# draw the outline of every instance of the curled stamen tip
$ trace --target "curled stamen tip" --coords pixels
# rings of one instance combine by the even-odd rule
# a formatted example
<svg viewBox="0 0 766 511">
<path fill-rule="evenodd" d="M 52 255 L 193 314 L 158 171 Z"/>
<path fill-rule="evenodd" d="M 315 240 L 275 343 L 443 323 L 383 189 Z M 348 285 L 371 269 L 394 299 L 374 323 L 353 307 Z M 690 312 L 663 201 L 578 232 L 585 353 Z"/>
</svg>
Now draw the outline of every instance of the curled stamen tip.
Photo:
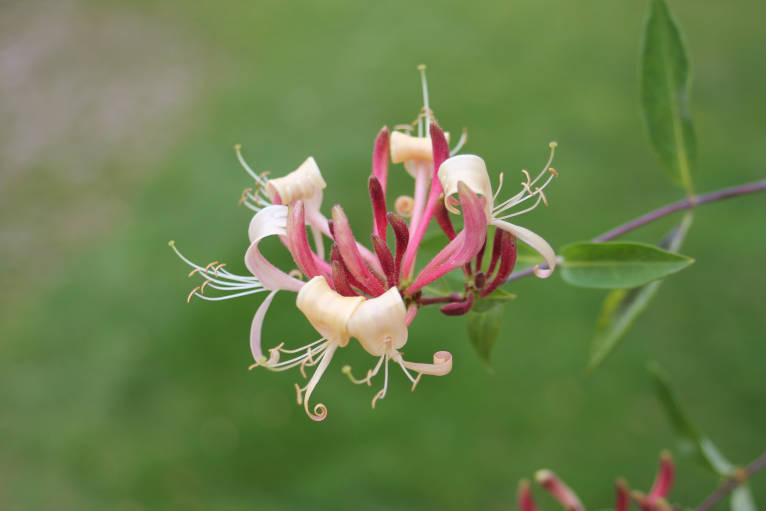
<svg viewBox="0 0 766 511">
<path fill-rule="evenodd" d="M 555 149 L 557 147 L 557 143 L 556 141 L 552 141 L 549 143 L 549 147 L 552 149 Z"/>
<path fill-rule="evenodd" d="M 191 290 L 187 297 L 187 303 L 190 303 L 191 299 L 200 288 L 200 286 L 198 286 Z"/>
<path fill-rule="evenodd" d="M 547 170 L 556 177 L 559 177 L 559 173 L 553 168 L 552 167 Z"/>
</svg>

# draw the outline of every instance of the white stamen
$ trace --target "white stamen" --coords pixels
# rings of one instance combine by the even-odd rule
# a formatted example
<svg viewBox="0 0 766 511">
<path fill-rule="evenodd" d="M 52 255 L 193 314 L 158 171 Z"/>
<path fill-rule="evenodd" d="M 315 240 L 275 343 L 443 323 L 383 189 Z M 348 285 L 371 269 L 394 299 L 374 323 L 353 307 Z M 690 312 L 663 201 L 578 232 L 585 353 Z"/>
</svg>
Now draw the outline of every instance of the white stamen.
<svg viewBox="0 0 766 511">
<path fill-rule="evenodd" d="M 454 148 L 449 152 L 450 156 L 453 156 L 459 152 L 467 141 L 467 129 L 464 128 L 458 141 Z"/>
</svg>

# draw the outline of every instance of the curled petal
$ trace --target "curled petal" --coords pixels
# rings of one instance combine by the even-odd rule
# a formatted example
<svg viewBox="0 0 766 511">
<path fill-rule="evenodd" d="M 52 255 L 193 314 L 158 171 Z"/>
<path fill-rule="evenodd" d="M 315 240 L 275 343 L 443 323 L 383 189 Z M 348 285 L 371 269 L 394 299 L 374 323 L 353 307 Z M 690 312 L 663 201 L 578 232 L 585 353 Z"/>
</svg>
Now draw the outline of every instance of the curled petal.
<svg viewBox="0 0 766 511">
<path fill-rule="evenodd" d="M 519 483 L 517 495 L 517 501 L 520 511 L 539 511 L 534 501 L 531 491 L 530 485 L 528 480 L 524 479 Z"/>
<path fill-rule="evenodd" d="M 290 204 L 297 200 L 315 198 L 319 193 L 319 199 L 321 202 L 321 190 L 325 188 L 326 184 L 322 176 L 318 166 L 313 157 L 308 157 L 297 169 L 283 177 L 269 180 L 266 187 L 266 192 L 273 201 L 277 194 L 282 204 Z"/>
<path fill-rule="evenodd" d="M 393 163 L 400 163 L 415 160 L 425 161 L 430 162 L 434 161 L 432 143 L 430 137 L 416 137 L 402 132 L 394 131 L 390 137 L 390 141 L 391 159 Z M 444 133 L 444 137 L 448 142 L 449 138 L 449 133 Z M 415 177 L 407 164 L 405 168 Z"/>
<path fill-rule="evenodd" d="M 426 265 L 406 292 L 409 295 L 413 293 L 449 272 L 469 262 L 476 255 L 483 245 L 486 238 L 487 224 L 483 209 L 484 199 L 477 196 L 465 185 L 461 183 L 459 187 L 459 196 L 464 213 L 465 223 L 463 230 L 430 262 Z"/>
<path fill-rule="evenodd" d="M 475 299 L 473 293 L 468 293 L 468 295 L 464 301 L 455 302 L 449 303 L 445 305 L 440 308 L 440 312 L 448 316 L 456 316 L 463 315 L 469 312 L 473 305 Z"/>
<path fill-rule="evenodd" d="M 296 304 L 298 308 L 306 317 L 315 329 L 325 338 L 341 347 L 347 345 L 351 335 L 347 329 L 347 325 L 354 312 L 365 299 L 359 296 L 351 297 L 345 297 L 333 290 L 323 276 L 316 276 L 304 285 L 298 293 Z"/>
<path fill-rule="evenodd" d="M 448 158 L 438 169 L 438 176 L 444 191 L 444 202 L 446 209 L 455 214 L 460 213 L 452 204 L 450 199 L 458 190 L 458 183 L 463 182 L 476 194 L 486 198 L 485 210 L 488 218 L 490 218 L 493 197 L 492 189 L 485 162 L 479 156 L 468 154 L 462 154 Z"/>
<path fill-rule="evenodd" d="M 433 364 L 419 363 L 403 361 L 403 365 L 407 368 L 422 374 L 441 376 L 448 374 L 452 368 L 452 356 L 450 352 L 446 351 L 437 351 L 433 357 Z"/>
<path fill-rule="evenodd" d="M 262 332 L 262 328 L 265 316 L 272 301 L 278 290 L 274 290 L 268 294 L 268 295 L 258 308 L 254 316 L 251 327 L 250 338 L 250 346 L 253 357 L 256 362 L 260 362 L 264 357 L 261 346 Z"/>
<path fill-rule="evenodd" d="M 348 322 L 348 330 L 352 337 L 356 338 L 367 352 L 374 356 L 382 356 L 390 350 L 401 348 L 407 341 L 408 334 L 406 322 L 406 307 L 397 288 L 393 287 L 380 296 L 366 300 L 357 307 Z"/>
<path fill-rule="evenodd" d="M 263 238 L 274 235 L 285 236 L 288 210 L 287 206 L 279 205 L 273 205 L 264 208 L 253 216 L 249 229 L 251 244 L 245 255 L 245 263 L 248 269 L 267 289 L 278 290 L 299 291 L 304 283 L 292 277 L 273 265 L 263 257 L 257 246 Z"/>
<path fill-rule="evenodd" d="M 565 484 L 550 470 L 540 470 L 535 475 L 536 481 L 545 489 L 568 511 L 585 511 L 584 508 L 576 494 Z"/>
<path fill-rule="evenodd" d="M 533 248 L 544 258 L 548 268 L 542 268 L 539 264 L 534 267 L 534 274 L 540 278 L 547 278 L 552 274 L 556 264 L 556 257 L 555 252 L 549 244 L 541 237 L 530 230 L 503 220 L 493 220 L 491 224 L 513 235 Z"/>
</svg>

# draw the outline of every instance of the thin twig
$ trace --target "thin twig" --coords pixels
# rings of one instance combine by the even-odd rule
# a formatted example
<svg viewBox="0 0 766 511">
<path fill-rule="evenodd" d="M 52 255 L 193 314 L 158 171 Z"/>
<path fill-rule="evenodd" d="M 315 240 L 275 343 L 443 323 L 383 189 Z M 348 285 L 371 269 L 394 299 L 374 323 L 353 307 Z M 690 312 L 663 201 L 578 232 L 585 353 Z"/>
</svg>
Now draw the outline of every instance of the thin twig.
<svg viewBox="0 0 766 511">
<path fill-rule="evenodd" d="M 753 474 L 766 467 L 766 451 L 750 464 L 728 480 L 705 499 L 696 509 L 696 511 L 708 511 L 737 487 L 747 481 Z"/>
<path fill-rule="evenodd" d="M 612 240 L 629 232 L 675 212 L 693 208 L 699 205 L 718 201 L 729 198 L 742 196 L 757 192 L 766 191 L 766 180 L 761 180 L 700 195 L 678 201 L 657 209 L 593 238 L 593 242 L 603 242 Z M 526 277 L 533 274 L 533 267 L 513 273 L 509 276 L 506 283 Z M 545 269 L 545 263 L 540 266 Z"/>
</svg>

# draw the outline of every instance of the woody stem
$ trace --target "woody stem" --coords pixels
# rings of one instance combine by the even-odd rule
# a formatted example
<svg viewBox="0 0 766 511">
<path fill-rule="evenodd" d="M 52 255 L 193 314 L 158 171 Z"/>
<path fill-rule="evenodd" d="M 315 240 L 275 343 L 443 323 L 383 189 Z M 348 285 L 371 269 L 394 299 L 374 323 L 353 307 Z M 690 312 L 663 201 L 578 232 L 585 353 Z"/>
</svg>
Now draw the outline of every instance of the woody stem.
<svg viewBox="0 0 766 511">
<path fill-rule="evenodd" d="M 747 481 L 753 474 L 766 467 L 766 451 L 750 464 L 728 480 L 711 494 L 697 507 L 695 511 L 708 511 L 737 487 Z"/>
<path fill-rule="evenodd" d="M 661 218 L 676 212 L 694 208 L 700 205 L 759 192 L 766 191 L 766 179 L 719 190 L 705 194 L 693 196 L 667 205 L 652 211 L 593 238 L 593 242 L 603 242 L 612 240 Z M 513 273 L 505 282 L 506 283 L 526 277 L 533 274 L 533 267 Z M 541 267 L 547 267 L 543 263 Z"/>
</svg>

